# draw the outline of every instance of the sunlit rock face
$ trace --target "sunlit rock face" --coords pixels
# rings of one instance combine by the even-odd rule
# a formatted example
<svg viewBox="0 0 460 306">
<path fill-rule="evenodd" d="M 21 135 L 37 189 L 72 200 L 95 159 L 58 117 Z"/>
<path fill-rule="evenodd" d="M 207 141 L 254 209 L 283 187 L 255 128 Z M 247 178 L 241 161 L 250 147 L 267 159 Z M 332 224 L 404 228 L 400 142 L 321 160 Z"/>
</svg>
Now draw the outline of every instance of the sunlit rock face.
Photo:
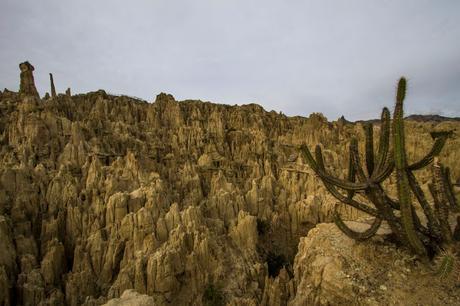
<svg viewBox="0 0 460 306">
<path fill-rule="evenodd" d="M 303 292 L 310 276 L 302 270 L 299 249 L 305 253 L 305 242 L 299 246 L 299 240 L 319 223 L 330 222 L 335 201 L 298 155 L 297 147 L 303 143 L 312 147 L 318 143 L 322 144 L 329 171 L 345 176 L 347 161 L 347 145 L 351 135 L 363 136 L 362 126 L 344 121 L 329 122 L 319 113 L 307 117 L 287 117 L 254 104 L 239 106 L 221 105 L 198 101 L 176 101 L 173 96 L 161 93 L 152 104 L 126 96 L 112 96 L 101 90 L 81 95 L 58 94 L 51 99 L 39 99 L 32 77 L 33 66 L 21 67 L 21 93 L 4 90 L 0 95 L 0 305 L 121 305 L 137 300 L 155 305 L 209 305 L 211 298 L 229 305 L 300 305 L 298 292 Z M 459 128 L 459 122 L 407 122 L 409 157 L 417 160 L 429 150 L 432 142 L 428 132 L 434 129 Z M 460 157 L 459 140 L 453 139 L 448 143 L 441 159 L 452 168 L 454 180 L 459 177 L 460 168 L 455 166 Z M 363 216 L 356 211 L 344 207 L 341 214 L 348 220 Z M 428 182 L 429 172 L 421 171 L 418 175 L 423 183 Z"/>
</svg>

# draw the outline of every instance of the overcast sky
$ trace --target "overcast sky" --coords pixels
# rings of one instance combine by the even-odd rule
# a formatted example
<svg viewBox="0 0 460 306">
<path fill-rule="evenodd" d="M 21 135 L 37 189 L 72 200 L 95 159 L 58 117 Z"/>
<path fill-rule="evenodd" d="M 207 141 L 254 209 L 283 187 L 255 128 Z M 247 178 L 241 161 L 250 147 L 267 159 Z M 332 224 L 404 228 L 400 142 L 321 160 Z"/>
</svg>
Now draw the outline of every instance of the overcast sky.
<svg viewBox="0 0 460 306">
<path fill-rule="evenodd" d="M 198 99 L 227 104 L 259 103 L 267 110 L 281 111 L 286 114 L 306 116 L 312 112 L 323 112 L 331 121 L 343 114 L 348 119 L 378 118 L 382 106 L 392 106 L 396 81 L 402 74 L 409 78 L 409 86 L 406 113 L 437 113 L 449 116 L 460 116 L 460 0 L 444 1 L 326 0 L 310 1 L 288 0 L 188 0 L 183 1 L 163 0 L 126 1 L 108 0 L 74 1 L 52 0 L 1 0 L 0 5 L 0 87 L 18 91 L 19 81 L 18 63 L 28 59 L 35 67 L 35 77 L 38 90 L 42 95 L 49 90 L 48 72 L 52 72 L 59 93 L 71 86 L 73 94 L 104 88 L 108 92 L 137 96 L 151 102 L 159 92 L 171 92 L 178 100 Z"/>
</svg>

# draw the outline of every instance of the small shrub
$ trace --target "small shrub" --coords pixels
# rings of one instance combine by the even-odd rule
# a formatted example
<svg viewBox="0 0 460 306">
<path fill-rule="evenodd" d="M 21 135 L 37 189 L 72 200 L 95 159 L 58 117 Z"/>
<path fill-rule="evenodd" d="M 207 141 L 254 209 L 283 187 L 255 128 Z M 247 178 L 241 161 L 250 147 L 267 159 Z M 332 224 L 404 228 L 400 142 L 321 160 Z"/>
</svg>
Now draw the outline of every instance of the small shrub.
<svg viewBox="0 0 460 306">
<path fill-rule="evenodd" d="M 268 271 L 270 277 L 277 277 L 280 271 L 288 262 L 283 254 L 277 254 L 270 251 L 267 255 L 267 259 Z"/>
<path fill-rule="evenodd" d="M 268 221 L 264 220 L 258 218 L 257 221 L 257 229 L 259 236 L 262 236 L 268 233 L 269 229 L 270 226 Z"/>
<path fill-rule="evenodd" d="M 224 305 L 225 300 L 223 292 L 218 288 L 212 284 L 209 284 L 205 289 L 204 293 L 203 294 L 203 304 L 206 306 L 219 306 Z"/>
<path fill-rule="evenodd" d="M 460 259 L 459 254 L 457 249 L 452 245 L 439 253 L 436 257 L 434 261 L 435 265 L 435 269 L 436 275 L 448 285 L 456 286 L 460 284 Z"/>
</svg>

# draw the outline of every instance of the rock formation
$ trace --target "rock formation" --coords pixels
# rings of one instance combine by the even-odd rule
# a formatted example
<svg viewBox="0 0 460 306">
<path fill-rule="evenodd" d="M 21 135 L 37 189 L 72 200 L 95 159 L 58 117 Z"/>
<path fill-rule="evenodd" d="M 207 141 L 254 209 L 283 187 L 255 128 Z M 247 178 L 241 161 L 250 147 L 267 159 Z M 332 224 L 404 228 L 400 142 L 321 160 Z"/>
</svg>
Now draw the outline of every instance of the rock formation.
<svg viewBox="0 0 460 306">
<path fill-rule="evenodd" d="M 300 240 L 298 253 L 294 263 L 294 278 L 297 285 L 296 296 L 289 302 L 289 306 L 304 305 L 455 305 L 460 303 L 460 293 L 453 288 L 449 288 L 445 281 L 438 277 L 426 266 L 417 261 L 408 253 L 402 252 L 384 239 L 387 234 L 391 232 L 390 228 L 381 229 L 377 236 L 370 241 L 360 243 L 344 235 L 333 223 L 325 223 L 319 225 Z M 364 230 L 369 227 L 370 220 L 362 222 L 349 222 L 356 229 Z"/>
<path fill-rule="evenodd" d="M 124 292 L 120 298 L 116 298 L 111 300 L 107 303 L 102 306 L 150 306 L 155 305 L 154 299 L 151 297 L 147 295 L 143 295 L 138 293 L 133 290 L 129 289 Z"/>
<path fill-rule="evenodd" d="M 51 95 L 52 98 L 56 98 L 57 94 L 56 93 L 55 84 L 54 86 L 54 81 L 52 73 L 49 73 L 50 79 Z"/>
<path fill-rule="evenodd" d="M 351 134 L 363 137 L 361 124 L 329 122 L 319 113 L 307 117 L 289 117 L 265 110 L 257 105 L 230 106 L 192 100 L 177 102 L 172 95 L 159 94 L 153 104 L 125 96 L 108 95 L 104 90 L 29 103 L 22 93 L 29 92 L 33 68 L 29 63 L 26 70 L 21 69 L 21 94 L 6 90 L 0 93 L 0 305 L 128 305 L 134 301 L 156 305 L 208 305 L 214 300 L 229 305 L 301 305 L 306 299 L 321 303 L 349 302 L 348 294 L 360 289 L 352 284 L 343 283 L 344 293 L 337 283 L 345 273 L 351 273 L 346 263 L 358 262 L 355 266 L 359 268 L 363 254 L 377 247 L 373 243 L 359 244 L 349 240 L 331 225 L 315 225 L 331 221 L 335 201 L 296 152 L 300 144 L 323 144 L 326 162 L 336 174 L 347 161 L 346 146 Z M 409 154 L 417 159 L 431 146 L 428 130 L 458 128 L 458 122 L 407 123 Z M 441 159 L 451 168 L 454 181 L 460 176 L 460 169 L 454 166 L 460 157 L 460 141 L 454 139 L 447 144 Z M 374 265 L 387 265 L 406 256 L 384 239 L 384 246 L 393 254 L 375 263 L 369 260 L 362 263 L 368 270 Z M 345 219 L 352 220 L 363 217 L 361 213 L 347 208 L 341 214 Z M 377 302 L 394 301 L 398 296 L 388 290 L 383 297 L 375 296 Z M 429 173 L 422 171 L 416 174 L 426 189 Z M 328 270 L 323 254 L 338 264 Z M 441 302 L 452 305 L 458 302 L 456 294 Z M 334 245 L 321 251 L 322 244 L 327 244 L 329 234 Z M 416 283 L 416 277 L 408 277 L 409 287 Z M 393 288 L 389 281 L 374 284 Z"/>
<path fill-rule="evenodd" d="M 19 93 L 24 95 L 27 96 L 39 97 L 39 95 L 37 89 L 36 90 L 33 74 L 34 68 L 27 60 L 26 62 L 20 63 L 19 66 L 21 72 L 20 75 L 20 86 Z"/>
</svg>

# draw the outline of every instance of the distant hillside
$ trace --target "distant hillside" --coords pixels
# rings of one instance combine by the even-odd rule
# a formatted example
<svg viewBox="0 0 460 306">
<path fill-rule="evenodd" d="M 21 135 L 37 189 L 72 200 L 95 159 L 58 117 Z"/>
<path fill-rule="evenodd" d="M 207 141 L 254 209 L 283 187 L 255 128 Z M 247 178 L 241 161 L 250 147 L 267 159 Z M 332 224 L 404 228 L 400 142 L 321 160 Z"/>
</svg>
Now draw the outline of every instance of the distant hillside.
<svg viewBox="0 0 460 306">
<path fill-rule="evenodd" d="M 439 115 L 414 115 L 416 114 L 406 117 L 406 119 L 416 121 L 423 122 L 432 121 L 436 122 L 449 121 L 460 121 L 460 117 L 447 117 Z"/>
<path fill-rule="evenodd" d="M 440 122 L 449 121 L 460 122 L 460 117 L 447 117 L 439 115 L 423 115 L 413 114 L 406 117 L 406 120 L 410 120 L 420 122 Z M 354 122 L 356 123 L 373 123 L 377 124 L 381 121 L 378 119 L 372 119 L 368 120 L 360 120 Z"/>
</svg>

